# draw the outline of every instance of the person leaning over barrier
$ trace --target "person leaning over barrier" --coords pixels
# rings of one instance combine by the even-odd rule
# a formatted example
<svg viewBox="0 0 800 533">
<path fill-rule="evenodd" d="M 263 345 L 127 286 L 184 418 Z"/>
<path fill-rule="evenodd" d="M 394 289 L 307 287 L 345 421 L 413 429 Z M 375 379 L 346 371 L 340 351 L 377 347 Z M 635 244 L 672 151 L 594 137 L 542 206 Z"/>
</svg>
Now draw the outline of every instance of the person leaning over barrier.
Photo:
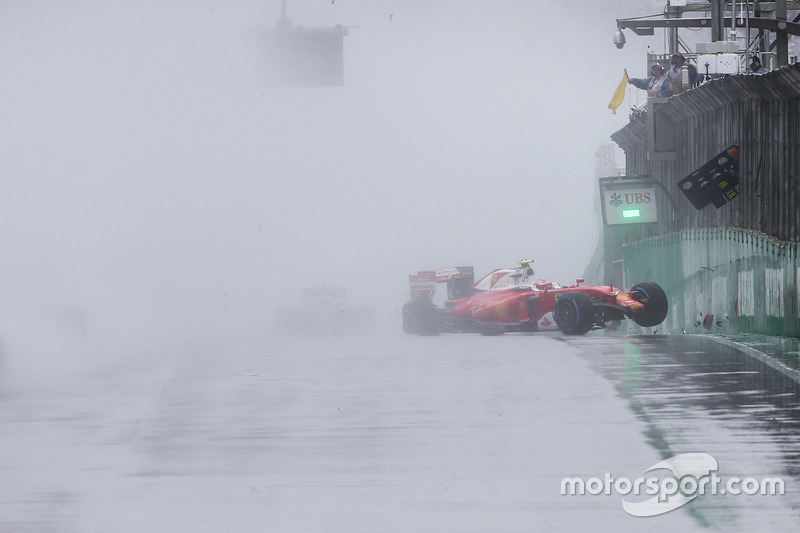
<svg viewBox="0 0 800 533">
<path fill-rule="evenodd" d="M 765 74 L 769 71 L 763 67 L 758 56 L 753 56 L 750 63 L 750 67 L 751 73 L 759 75 Z"/>
<path fill-rule="evenodd" d="M 682 54 L 678 53 L 672 55 L 671 63 L 672 67 L 665 75 L 672 85 L 674 95 L 681 92 L 687 88 L 695 86 L 699 84 L 699 79 L 697 70 L 695 66 L 686 62 L 686 58 Z M 685 65 L 688 71 L 688 84 L 684 86 L 682 76 L 682 70 Z"/>
<path fill-rule="evenodd" d="M 654 64 L 651 68 L 651 76 L 647 78 L 629 78 L 628 83 L 633 85 L 637 88 L 648 91 L 648 97 L 669 97 L 673 95 L 673 88 L 671 83 L 664 74 L 664 68 L 658 64 Z"/>
</svg>

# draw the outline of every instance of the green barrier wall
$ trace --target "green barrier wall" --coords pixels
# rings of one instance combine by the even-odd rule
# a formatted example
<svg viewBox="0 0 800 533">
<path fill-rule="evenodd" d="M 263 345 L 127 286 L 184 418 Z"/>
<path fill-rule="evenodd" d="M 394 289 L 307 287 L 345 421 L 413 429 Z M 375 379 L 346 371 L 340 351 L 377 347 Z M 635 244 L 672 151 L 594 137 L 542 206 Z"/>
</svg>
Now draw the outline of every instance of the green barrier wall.
<svg viewBox="0 0 800 533">
<path fill-rule="evenodd" d="M 670 312 L 661 327 L 643 329 L 626 320 L 629 333 L 650 333 L 656 330 L 660 333 L 761 333 L 769 335 L 800 337 L 800 311 L 799 307 L 800 279 L 799 244 L 782 242 L 753 231 L 731 228 L 707 228 L 686 230 L 625 245 L 623 251 L 625 286 L 629 287 L 638 281 L 655 281 L 663 287 L 670 299 Z"/>
</svg>

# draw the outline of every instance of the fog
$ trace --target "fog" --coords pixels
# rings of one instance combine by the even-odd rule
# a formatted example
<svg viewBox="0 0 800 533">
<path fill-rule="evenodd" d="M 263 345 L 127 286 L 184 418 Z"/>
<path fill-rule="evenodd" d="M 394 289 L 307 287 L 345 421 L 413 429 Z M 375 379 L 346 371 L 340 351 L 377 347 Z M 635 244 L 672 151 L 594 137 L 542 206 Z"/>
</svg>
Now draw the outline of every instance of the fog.
<svg viewBox="0 0 800 533">
<path fill-rule="evenodd" d="M 0 8 L 0 144 L 2 150 L 0 328 L 10 350 L 78 346 L 83 338 L 122 348 L 260 335 L 267 331 L 276 305 L 296 305 L 303 287 L 326 284 L 347 287 L 351 303 L 374 305 L 389 327 L 399 329 L 399 308 L 407 297 L 407 275 L 420 269 L 473 264 L 478 275 L 525 257 L 535 258 L 537 274 L 565 282 L 581 275 L 593 252 L 599 223 L 595 206 L 594 153 L 627 119 L 626 102 L 616 116 L 606 108 L 624 68 L 643 77 L 645 41 L 629 34 L 625 50 L 612 46 L 616 18 L 643 14 L 640 2 L 623 11 L 616 2 L 572 2 L 553 12 L 558 3 L 539 1 L 420 1 L 288 0 L 288 14 L 293 23 L 309 27 L 344 25 L 344 87 L 272 89 L 261 83 L 257 35 L 280 17 L 280 1 L 140 0 L 135 2 L 6 0 Z"/>
</svg>

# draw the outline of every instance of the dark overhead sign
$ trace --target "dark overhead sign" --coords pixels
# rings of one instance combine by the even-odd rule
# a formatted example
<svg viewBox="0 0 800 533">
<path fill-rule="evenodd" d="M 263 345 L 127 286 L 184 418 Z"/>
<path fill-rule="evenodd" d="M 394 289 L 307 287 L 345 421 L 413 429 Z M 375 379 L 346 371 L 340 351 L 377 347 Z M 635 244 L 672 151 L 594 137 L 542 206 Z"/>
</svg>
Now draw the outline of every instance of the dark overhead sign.
<svg viewBox="0 0 800 533">
<path fill-rule="evenodd" d="M 717 208 L 721 207 L 740 194 L 736 188 L 739 184 L 739 146 L 733 145 L 722 152 L 688 176 L 678 182 L 678 186 L 681 191 L 689 200 L 696 209 L 700 210 L 712 203 Z"/>
</svg>

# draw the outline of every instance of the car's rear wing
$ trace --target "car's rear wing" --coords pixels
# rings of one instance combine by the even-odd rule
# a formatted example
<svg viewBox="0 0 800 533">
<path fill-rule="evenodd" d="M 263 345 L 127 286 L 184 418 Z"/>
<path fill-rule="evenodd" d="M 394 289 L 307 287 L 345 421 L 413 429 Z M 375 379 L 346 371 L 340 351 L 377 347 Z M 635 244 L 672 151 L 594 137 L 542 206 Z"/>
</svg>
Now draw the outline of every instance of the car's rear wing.
<svg viewBox="0 0 800 533">
<path fill-rule="evenodd" d="M 411 299 L 422 299 L 433 300 L 438 284 L 447 283 L 447 300 L 453 300 L 474 294 L 474 267 L 469 267 L 454 267 L 434 270 L 424 271 L 409 275 L 410 291 Z"/>
<path fill-rule="evenodd" d="M 303 300 L 305 305 L 317 305 L 321 303 L 344 305 L 346 301 L 346 289 L 342 287 L 333 287 L 324 286 L 320 287 L 311 287 L 303 289 Z"/>
</svg>

